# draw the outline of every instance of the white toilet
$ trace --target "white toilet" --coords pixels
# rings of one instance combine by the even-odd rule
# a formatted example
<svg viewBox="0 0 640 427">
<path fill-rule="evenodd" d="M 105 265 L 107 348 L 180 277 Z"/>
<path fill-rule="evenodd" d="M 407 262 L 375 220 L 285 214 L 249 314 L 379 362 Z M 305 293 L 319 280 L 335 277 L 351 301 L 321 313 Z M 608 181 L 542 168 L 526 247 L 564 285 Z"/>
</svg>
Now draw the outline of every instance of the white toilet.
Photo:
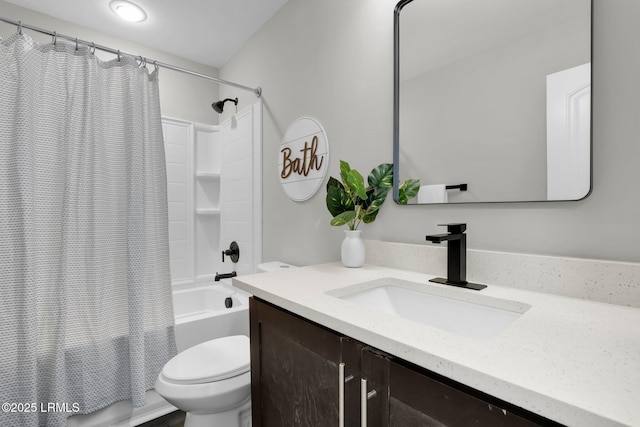
<svg viewBox="0 0 640 427">
<path fill-rule="evenodd" d="M 216 339 L 199 344 L 185 350 L 174 357 L 166 364 L 156 380 L 155 387 L 156 392 L 173 405 L 187 413 L 184 427 L 251 427 L 250 380 L 250 342 L 248 336 L 236 335 Z M 279 262 L 270 262 L 258 265 L 258 271 L 263 272 L 275 271 L 293 266 Z"/>
<path fill-rule="evenodd" d="M 184 351 L 175 356 L 166 364 L 156 380 L 155 389 L 166 400 L 187 413 L 184 427 L 250 427 L 250 355 L 249 338 L 243 334 L 215 339 L 199 344 Z"/>
</svg>

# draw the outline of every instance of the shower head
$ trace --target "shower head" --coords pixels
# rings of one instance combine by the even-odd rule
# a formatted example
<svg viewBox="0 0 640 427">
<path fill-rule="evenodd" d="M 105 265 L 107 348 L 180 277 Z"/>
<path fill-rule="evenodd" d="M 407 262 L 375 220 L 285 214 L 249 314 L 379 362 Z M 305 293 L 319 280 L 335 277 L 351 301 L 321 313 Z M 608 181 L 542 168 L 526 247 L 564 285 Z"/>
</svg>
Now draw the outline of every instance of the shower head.
<svg viewBox="0 0 640 427">
<path fill-rule="evenodd" d="M 233 99 L 229 98 L 216 102 L 212 104 L 212 108 L 219 114 L 223 112 L 224 105 L 227 101 L 231 101 L 232 102 L 237 106 L 238 102 L 238 98 Z"/>
</svg>

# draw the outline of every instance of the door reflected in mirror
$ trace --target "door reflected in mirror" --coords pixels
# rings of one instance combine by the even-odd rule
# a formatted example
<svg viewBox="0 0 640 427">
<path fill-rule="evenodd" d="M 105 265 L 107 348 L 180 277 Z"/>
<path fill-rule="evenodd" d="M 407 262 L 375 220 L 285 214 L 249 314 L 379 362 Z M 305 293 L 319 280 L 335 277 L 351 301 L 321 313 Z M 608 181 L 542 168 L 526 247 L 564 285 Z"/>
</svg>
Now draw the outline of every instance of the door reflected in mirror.
<svg viewBox="0 0 640 427">
<path fill-rule="evenodd" d="M 395 9 L 394 175 L 399 183 L 408 178 L 420 179 L 422 186 L 416 203 L 512 202 L 582 199 L 590 193 L 591 185 L 591 45 L 592 0 L 402 0 Z M 395 184 L 394 197 L 399 193 Z"/>
</svg>

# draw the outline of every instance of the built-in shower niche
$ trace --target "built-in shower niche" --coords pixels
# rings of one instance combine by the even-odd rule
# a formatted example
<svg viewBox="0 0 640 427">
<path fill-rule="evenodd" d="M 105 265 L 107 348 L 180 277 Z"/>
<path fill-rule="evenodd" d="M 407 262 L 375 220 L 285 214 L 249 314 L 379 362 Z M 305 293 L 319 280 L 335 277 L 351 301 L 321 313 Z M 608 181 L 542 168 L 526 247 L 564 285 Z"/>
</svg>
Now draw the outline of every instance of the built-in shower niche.
<svg viewBox="0 0 640 427">
<path fill-rule="evenodd" d="M 202 173 L 198 172 L 196 175 L 195 192 L 196 190 L 196 213 L 199 215 L 219 215 L 220 211 L 220 175 L 212 173 Z"/>
<path fill-rule="evenodd" d="M 220 204 L 221 136 L 217 127 L 201 125 L 195 125 L 195 142 L 193 151 L 195 170 L 194 176 L 195 224 L 194 230 L 195 238 L 195 281 L 210 281 L 215 277 L 215 273 L 221 269 L 220 229 Z"/>
</svg>

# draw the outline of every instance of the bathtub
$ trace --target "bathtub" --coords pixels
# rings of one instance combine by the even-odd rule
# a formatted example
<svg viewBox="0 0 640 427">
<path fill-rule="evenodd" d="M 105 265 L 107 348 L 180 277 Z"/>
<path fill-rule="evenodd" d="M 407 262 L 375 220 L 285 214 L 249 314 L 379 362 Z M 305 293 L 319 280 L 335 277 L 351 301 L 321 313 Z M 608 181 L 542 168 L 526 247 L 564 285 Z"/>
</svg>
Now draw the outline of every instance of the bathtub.
<svg viewBox="0 0 640 427">
<path fill-rule="evenodd" d="M 176 321 L 175 329 L 176 333 L 176 342 L 178 353 L 199 343 L 213 339 L 233 335 L 249 335 L 248 294 L 235 288 L 227 281 L 221 281 L 214 285 L 206 285 L 173 291 L 173 297 L 174 313 Z M 230 306 L 226 308 L 225 299 Z"/>
<path fill-rule="evenodd" d="M 211 284 L 198 284 L 194 286 L 176 287 L 173 292 L 176 344 L 179 352 L 202 342 L 230 335 L 249 335 L 248 294 L 232 286 L 229 279 Z M 133 408 L 128 401 L 120 401 L 92 414 L 71 416 L 68 420 L 67 427 L 129 427 L 138 425 L 176 410 L 176 408 L 168 403 L 153 390 L 146 392 L 146 405 L 141 408 Z"/>
</svg>

